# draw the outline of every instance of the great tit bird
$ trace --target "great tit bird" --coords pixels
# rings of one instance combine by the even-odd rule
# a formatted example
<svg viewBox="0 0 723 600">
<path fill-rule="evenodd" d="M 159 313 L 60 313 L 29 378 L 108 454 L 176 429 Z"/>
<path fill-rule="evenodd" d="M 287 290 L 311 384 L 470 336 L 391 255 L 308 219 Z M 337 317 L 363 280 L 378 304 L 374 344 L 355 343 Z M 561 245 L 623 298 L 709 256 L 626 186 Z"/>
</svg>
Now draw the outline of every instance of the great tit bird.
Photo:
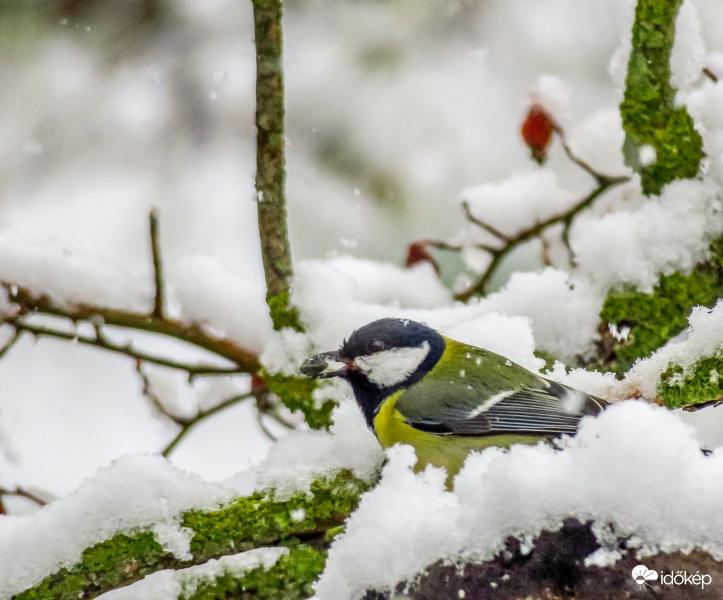
<svg viewBox="0 0 723 600">
<path fill-rule="evenodd" d="M 339 350 L 316 355 L 306 360 L 300 367 L 302 374 L 315 378 L 339 377 L 348 381 L 368 425 L 385 448 L 401 443 L 413 445 L 418 459 L 416 471 L 429 464 L 446 468 L 448 488 L 470 451 L 493 446 L 507 447 L 516 443 L 532 444 L 566 434 L 574 434 L 583 416 L 597 414 L 607 406 L 603 400 L 541 377 L 495 353 L 447 338 L 426 325 L 406 319 L 385 318 L 366 325 L 355 331 Z"/>
</svg>

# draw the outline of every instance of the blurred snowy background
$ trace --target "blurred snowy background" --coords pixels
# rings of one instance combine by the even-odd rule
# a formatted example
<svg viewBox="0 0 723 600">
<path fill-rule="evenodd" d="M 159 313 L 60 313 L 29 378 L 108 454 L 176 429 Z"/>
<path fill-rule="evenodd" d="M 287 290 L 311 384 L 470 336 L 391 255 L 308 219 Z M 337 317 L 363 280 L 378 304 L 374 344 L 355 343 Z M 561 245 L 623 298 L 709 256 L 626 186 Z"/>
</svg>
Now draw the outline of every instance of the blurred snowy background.
<svg viewBox="0 0 723 600">
<path fill-rule="evenodd" d="M 71 283 L 80 298 L 143 307 L 152 294 L 147 222 L 150 206 L 160 209 L 162 244 L 169 284 L 186 315 L 209 313 L 254 351 L 264 349 L 267 328 L 253 194 L 254 152 L 254 53 L 250 3 L 236 0 L 31 1 L 5 0 L 0 3 L 0 262 L 3 276 L 22 270 L 31 254 L 39 277 L 57 288 L 68 279 L 68 264 L 85 265 Z M 620 155 L 622 136 L 617 113 L 632 16 L 630 0 L 514 0 L 290 0 L 285 3 L 285 38 L 289 227 L 295 261 L 348 255 L 402 264 L 407 244 L 419 238 L 453 238 L 465 223 L 458 201 L 466 189 L 537 169 L 518 133 L 532 96 L 557 104 L 554 113 L 583 157 L 608 175 L 625 174 Z M 0 362 L 0 486 L 40 489 L 60 497 L 125 453 L 156 453 L 174 436 L 177 427 L 158 414 L 143 395 L 132 360 L 60 341 L 25 337 Z M 272 444 L 257 426 L 253 404 L 244 402 L 199 424 L 172 455 L 172 463 L 213 480 L 228 478 L 263 458 Z M 723 4 L 718 0 L 697 0 L 699 19 L 679 31 L 691 56 L 678 52 L 684 73 L 703 60 L 701 42 L 709 56 L 723 52 Z M 589 177 L 569 162 L 556 142 L 547 165 L 567 191 L 581 196 L 590 186 Z M 211 383 L 198 379 L 190 390 L 179 375 L 166 378 L 179 404 L 188 406 L 215 392 Z M 539 268 L 539 248 L 530 247 L 514 255 L 504 270 Z M 458 257 L 441 256 L 447 285 L 464 273 Z M 601 214 L 626 200 L 622 187 L 601 200 L 594 210 Z M 34 509 L 24 499 L 6 499 L 10 513 Z M 242 391 L 249 383 L 241 375 L 221 385 Z M 219 283 L 230 273 L 245 284 L 233 290 Z M 410 306 L 424 307 L 419 297 L 445 293 L 437 288 L 409 300 Z M 369 302 L 391 301 L 381 289 L 370 293 Z"/>
</svg>

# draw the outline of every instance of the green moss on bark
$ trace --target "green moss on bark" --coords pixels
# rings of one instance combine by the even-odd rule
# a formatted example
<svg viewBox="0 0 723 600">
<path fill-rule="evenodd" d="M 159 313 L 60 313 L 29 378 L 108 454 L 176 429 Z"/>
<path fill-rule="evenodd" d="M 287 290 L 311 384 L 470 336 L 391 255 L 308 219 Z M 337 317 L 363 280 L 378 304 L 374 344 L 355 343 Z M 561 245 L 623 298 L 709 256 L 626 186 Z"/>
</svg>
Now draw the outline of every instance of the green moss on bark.
<svg viewBox="0 0 723 600">
<path fill-rule="evenodd" d="M 134 535 L 118 534 L 111 539 L 87 549 L 83 552 L 81 562 L 47 577 L 35 586 L 15 596 L 14 600 L 78 600 L 78 598 L 91 597 L 110 589 L 141 579 L 146 575 L 171 565 L 175 560 L 174 556 L 164 550 L 151 532 L 143 532 Z"/>
<path fill-rule="evenodd" d="M 313 482 L 309 492 L 298 492 L 285 499 L 277 499 L 274 491 L 257 493 L 235 500 L 218 511 L 190 511 L 183 516 L 182 526 L 192 529 L 191 551 L 195 558 L 203 560 L 222 555 L 236 553 L 253 548 L 274 544 L 289 538 L 314 533 L 322 534 L 327 528 L 341 524 L 355 507 L 359 496 L 368 486 L 348 471 L 342 471 L 331 480 L 323 479 Z"/>
<path fill-rule="evenodd" d="M 723 400 L 723 355 L 704 357 L 689 368 L 685 369 L 678 365 L 671 365 L 661 375 L 658 392 L 665 405 L 670 408 L 679 408 Z"/>
<path fill-rule="evenodd" d="M 300 316 L 297 308 L 291 303 L 290 294 L 288 291 L 284 291 L 275 296 L 267 296 L 267 302 L 274 329 L 278 331 L 285 328 L 290 328 L 296 331 L 302 332 L 304 331 L 300 321 Z"/>
<path fill-rule="evenodd" d="M 292 548 L 289 553 L 283 556 L 270 568 L 259 567 L 240 575 L 226 572 L 213 580 L 194 584 L 190 593 L 183 592 L 178 600 L 224 600 L 230 598 L 241 600 L 299 600 L 313 596 L 313 583 L 317 580 L 325 565 L 326 552 L 303 544 Z"/>
<path fill-rule="evenodd" d="M 603 370 L 612 371 L 621 375 L 629 369 L 636 359 L 649 356 L 652 352 L 683 331 L 687 325 L 687 319 L 693 307 L 699 305 L 712 307 L 723 294 L 723 287 L 720 268 L 712 262 L 687 274 L 676 273 L 661 276 L 660 281 L 652 293 L 625 291 L 612 293 L 606 300 L 600 315 L 603 325 L 611 324 L 619 329 L 630 328 L 627 340 L 616 342 L 611 353 L 603 363 L 594 366 Z"/>
<path fill-rule="evenodd" d="M 632 34 L 632 48 L 628 66 L 624 99 L 620 107 L 621 115 L 626 136 L 624 148 L 625 162 L 640 174 L 644 194 L 659 194 L 665 184 L 678 179 L 696 177 L 703 156 L 702 140 L 684 107 L 675 106 L 675 89 L 670 84 L 670 60 L 675 32 L 675 21 L 682 0 L 638 0 Z M 655 159 L 650 165 L 640 162 L 640 149 L 647 145 L 655 149 Z"/>
<path fill-rule="evenodd" d="M 12 600 L 75 600 L 94 597 L 106 591 L 132 583 L 151 573 L 168 568 L 179 569 L 206 562 L 210 559 L 268 545 L 288 545 L 295 547 L 300 539 L 324 547 L 326 529 L 340 525 L 355 508 L 360 494 L 370 486 L 348 471 L 343 471 L 330 478 L 321 478 L 313 482 L 309 491 L 297 492 L 282 499 L 272 490 L 237 499 L 224 507 L 213 511 L 193 510 L 181 515 L 181 524 L 191 531 L 191 560 L 181 560 L 163 549 L 151 532 L 124 533 L 84 550 L 80 563 L 50 575 L 33 587 L 14 596 Z M 310 549 L 301 553 L 293 553 L 277 564 L 277 569 L 289 568 L 288 573 L 279 573 L 278 577 L 287 579 L 293 589 L 308 591 L 306 584 L 301 584 L 319 565 L 321 554 L 313 554 Z"/>
<path fill-rule="evenodd" d="M 307 377 L 297 377 L 280 374 L 271 374 L 265 371 L 261 373 L 269 389 L 275 394 L 290 411 L 300 411 L 304 414 L 307 424 L 313 429 L 327 429 L 331 423 L 331 413 L 337 404 L 334 400 L 328 399 L 319 401 L 315 398 L 314 394 L 319 387 L 318 381 Z"/>
</svg>

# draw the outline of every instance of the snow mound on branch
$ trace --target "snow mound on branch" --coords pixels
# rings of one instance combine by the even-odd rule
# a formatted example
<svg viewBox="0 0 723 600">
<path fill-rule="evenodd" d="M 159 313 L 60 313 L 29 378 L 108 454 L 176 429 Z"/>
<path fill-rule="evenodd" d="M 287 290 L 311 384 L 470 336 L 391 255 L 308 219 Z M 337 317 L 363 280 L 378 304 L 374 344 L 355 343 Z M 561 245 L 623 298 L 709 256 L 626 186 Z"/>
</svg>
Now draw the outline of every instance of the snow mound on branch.
<svg viewBox="0 0 723 600">
<path fill-rule="evenodd" d="M 461 201 L 468 205 L 472 216 L 489 225 L 504 235 L 511 236 L 570 208 L 578 199 L 576 194 L 560 186 L 556 173 L 552 169 L 544 168 L 512 175 L 504 181 L 483 184 L 463 190 Z M 472 268 L 482 272 L 489 262 L 489 254 L 482 250 L 475 248 L 475 244 L 486 244 L 499 245 L 503 243 L 497 237 L 472 223 L 467 223 L 453 241 L 464 246 L 463 254 L 464 260 Z"/>
<path fill-rule="evenodd" d="M 707 457 L 702 454 L 693 429 L 667 410 L 636 400 L 613 405 L 597 418 L 584 419 L 577 437 L 564 439 L 562 452 L 542 443 L 536 446 L 514 446 L 508 451 L 495 448 L 472 454 L 455 480 L 455 491 L 445 491 L 445 473 L 430 467 L 420 474 L 413 474 L 414 453 L 408 445 L 391 448 L 380 485 L 363 496 L 358 509 L 348 520 L 346 530 L 331 546 L 326 569 L 316 587 L 318 600 L 352 600 L 368 589 L 392 590 L 399 581 L 409 580 L 435 560 L 487 560 L 500 551 L 507 536 L 535 536 L 543 529 L 558 529 L 566 517 L 595 521 L 600 545 L 607 547 L 602 528 L 612 522 L 616 535 L 628 536 L 640 555 L 698 548 L 723 558 L 723 524 L 709 518 L 723 502 L 723 452 L 720 448 Z M 675 496 L 675 502 L 660 501 Z"/>
<path fill-rule="evenodd" d="M 384 317 L 407 318 L 425 323 L 452 338 L 497 352 L 533 370 L 539 369 L 542 363 L 534 357 L 535 337 L 544 349 L 565 358 L 587 353 L 596 334 L 597 318 L 603 300 L 600 292 L 583 281 L 574 279 L 562 271 L 550 269 L 537 273 L 516 274 L 503 290 L 468 304 L 454 303 L 439 282 L 429 264 L 407 269 L 349 258 L 343 261 L 339 259 L 306 261 L 298 266 L 295 288 L 295 299 L 305 319 L 312 347 L 323 351 L 335 348 L 358 327 Z M 303 342 L 293 336 L 278 334 L 273 350 L 264 355 L 263 364 L 271 363 L 275 370 L 296 371 L 304 346 Z M 395 296 L 403 299 L 402 303 L 389 300 Z"/>
<path fill-rule="evenodd" d="M 659 275 L 689 269 L 706 259 L 709 245 L 713 237 L 723 231 L 723 206 L 720 187 L 709 181 L 679 180 L 666 186 L 660 198 L 649 198 L 635 210 L 621 210 L 598 218 L 581 215 L 571 233 L 571 243 L 578 266 L 575 273 L 604 289 L 627 284 L 649 292 L 658 281 Z"/>
<path fill-rule="evenodd" d="M 697 8 L 693 2 L 689 0 L 682 4 L 678 13 L 675 26 L 675 35 L 671 58 L 671 85 L 678 89 L 686 89 L 700 79 L 705 60 L 705 44 L 702 38 L 700 21 Z"/>
<path fill-rule="evenodd" d="M 181 557 L 187 555 L 190 542 L 176 521 L 180 513 L 189 509 L 214 507 L 234 497 L 235 492 L 232 488 L 204 481 L 199 477 L 176 469 L 161 456 L 141 456 L 121 458 L 86 482 L 75 492 L 29 516 L 6 516 L 0 519 L 0 597 L 9 597 L 33 585 L 46 576 L 79 561 L 85 548 L 106 540 L 119 532 L 141 529 L 153 530 L 168 550 Z"/>
<path fill-rule="evenodd" d="M 254 352 L 261 352 L 265 343 L 271 336 L 272 326 L 265 300 L 265 287 L 262 280 L 238 275 L 227 268 L 219 258 L 212 256 L 189 256 L 177 261 L 170 273 L 174 296 L 179 305 L 181 317 L 207 326 L 213 331 L 229 337 Z"/>
<path fill-rule="evenodd" d="M 295 299 L 305 319 L 311 346 L 321 351 L 336 349 L 353 330 L 377 319 L 388 317 L 407 318 L 426 323 L 452 338 L 497 352 L 533 370 L 539 369 L 541 365 L 532 355 L 536 345 L 564 360 L 589 353 L 597 336 L 598 316 L 604 299 L 601 291 L 584 280 L 552 268 L 535 273 L 516 273 L 502 290 L 466 305 L 452 302 L 429 265 L 421 265 L 411 270 L 350 258 L 343 261 L 339 259 L 306 261 L 299 265 L 295 288 Z M 274 371 L 296 372 L 305 352 L 311 351 L 304 339 L 287 333 L 274 335 L 276 339 L 267 346 L 262 362 Z M 389 300 L 396 294 L 405 300 L 401 303 Z M 484 329 L 473 335 L 478 325 Z M 376 280 L 376 286 L 367 284 Z"/>
<path fill-rule="evenodd" d="M 723 352 L 723 300 L 719 300 L 713 309 L 702 307 L 695 307 L 689 317 L 689 327 L 684 333 L 684 339 L 675 339 L 656 351 L 652 356 L 638 361 L 626 375 L 619 391 L 623 394 L 641 393 L 649 399 L 656 396 L 661 374 L 672 364 L 682 366 L 684 371 L 702 358 Z"/>
<path fill-rule="evenodd" d="M 535 341 L 538 347 L 563 360 L 574 360 L 577 355 L 587 356 L 592 350 L 592 342 L 598 335 L 599 314 L 603 304 L 603 295 L 585 280 L 574 278 L 562 271 L 551 268 L 535 273 L 514 273 L 503 289 L 480 300 L 479 307 L 486 311 L 494 311 L 509 315 L 522 315 L 530 318 Z"/>
<path fill-rule="evenodd" d="M 90 254 L 72 251 L 60 244 L 21 235 L 6 229 L 0 233 L 0 281 L 37 291 L 49 296 L 56 303 L 62 306 L 77 304 L 89 304 L 129 310 L 146 310 L 151 306 L 152 288 L 152 278 L 145 273 L 141 275 L 119 265 Z"/>
<path fill-rule="evenodd" d="M 342 469 L 350 469 L 359 479 L 368 480 L 375 474 L 383 459 L 384 455 L 375 437 L 367 427 L 362 415 L 355 401 L 345 397 L 346 387 L 338 386 L 335 394 L 340 402 L 333 415 L 333 424 L 330 432 L 318 431 L 295 432 L 282 439 L 272 447 L 270 454 L 260 469 L 257 486 L 261 488 L 275 488 L 278 497 L 308 488 L 315 479 L 335 473 Z M 332 395 L 334 390 L 326 388 Z"/>
</svg>

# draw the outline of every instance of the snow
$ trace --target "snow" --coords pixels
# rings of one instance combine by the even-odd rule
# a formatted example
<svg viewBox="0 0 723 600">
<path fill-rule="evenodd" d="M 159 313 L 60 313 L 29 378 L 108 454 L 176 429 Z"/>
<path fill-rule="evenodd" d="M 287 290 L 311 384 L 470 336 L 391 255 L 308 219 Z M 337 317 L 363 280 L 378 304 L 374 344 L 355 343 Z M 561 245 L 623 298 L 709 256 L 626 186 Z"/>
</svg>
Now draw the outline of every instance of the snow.
<svg viewBox="0 0 723 600">
<path fill-rule="evenodd" d="M 87 253 L 72 251 L 57 242 L 31 236 L 20 235 L 6 227 L 0 234 L 0 272 L 4 281 L 33 290 L 41 290 L 62 306 L 77 303 L 92 304 L 130 310 L 143 310 L 150 305 L 152 282 L 147 273 L 141 272 L 140 283 L 138 274 L 123 266 Z"/>
<path fill-rule="evenodd" d="M 173 294 L 179 305 L 182 318 L 205 325 L 219 335 L 229 337 L 251 351 L 260 352 L 272 331 L 272 326 L 265 300 L 265 287 L 259 278 L 244 277 L 231 272 L 217 257 L 207 256 L 189 256 L 181 258 L 174 266 L 171 273 Z"/>
<path fill-rule="evenodd" d="M 410 241 L 435 237 L 464 244 L 463 269 L 484 270 L 490 258 L 473 245 L 502 243 L 492 235 L 463 222 L 458 200 L 468 200 L 473 214 L 510 235 L 569 208 L 593 188 L 590 177 L 566 158 L 556 139 L 545 167 L 533 166 L 518 131 L 529 102 L 542 103 L 562 125 L 573 151 L 607 176 L 629 174 L 620 153 L 623 137 L 618 109 L 629 53 L 634 0 L 588 3 L 532 0 L 444 3 L 434 0 L 395 5 L 352 2 L 289 4 L 285 16 L 289 231 L 296 275 L 292 294 L 309 334 L 271 331 L 259 249 L 254 198 L 253 56 L 251 6 L 227 1 L 176 3 L 154 33 L 107 60 L 104 28 L 52 27 L 4 61 L 0 151 L 0 279 L 41 290 L 62 305 L 82 302 L 148 312 L 152 299 L 147 214 L 159 207 L 169 312 L 254 351 L 270 371 L 298 375 L 298 365 L 312 352 L 335 349 L 354 329 L 378 318 L 396 316 L 425 322 L 450 337 L 495 351 L 536 372 L 545 366 L 533 351 L 546 350 L 569 365 L 593 352 L 600 308 L 609 289 L 628 286 L 650 291 L 660 274 L 689 269 L 707 257 L 708 243 L 723 230 L 723 87 L 700 75 L 703 65 L 723 76 L 719 1 L 683 2 L 673 54 L 673 79 L 703 138 L 707 157 L 700 179 L 669 184 L 659 199 L 642 197 L 637 179 L 608 191 L 576 219 L 570 232 L 575 266 L 570 268 L 558 227 L 548 232 L 553 267 L 543 268 L 535 243 L 515 252 L 494 279 L 500 290 L 465 305 L 458 303 L 430 265 L 398 266 Z M 187 537 L 174 520 L 176 512 L 273 485 L 286 495 L 344 467 L 368 479 L 385 458 L 343 382 L 325 382 L 315 396 L 340 400 L 331 432 L 296 431 L 274 444 L 258 430 L 253 401 L 233 406 L 195 426 L 167 462 L 141 454 L 160 451 L 179 429 L 145 400 L 131 360 L 65 342 L 24 338 L 0 361 L 0 486 L 38 488 L 60 499 L 37 513 L 20 499 L 4 499 L 13 517 L 0 517 L 0 597 L 76 560 L 82 548 L 121 529 L 147 527 L 180 556 L 187 551 Z M 718 457 L 702 458 L 693 436 L 677 416 L 637 404 L 622 404 L 586 426 L 562 453 L 545 447 L 486 452 L 470 460 L 452 494 L 443 490 L 444 476 L 432 470 L 413 476 L 409 450 L 392 449 L 381 486 L 366 496 L 346 535 L 336 542 L 319 594 L 338 581 L 341 591 L 388 583 L 441 556 L 481 556 L 493 551 L 515 523 L 528 534 L 558 523 L 566 511 L 611 518 L 646 544 L 675 547 L 674 533 L 689 528 L 694 540 L 705 541 L 693 516 L 720 504 Z M 689 331 L 634 367 L 623 380 L 557 363 L 548 376 L 603 398 L 654 397 L 660 374 L 672 362 L 687 367 L 700 357 L 721 351 L 721 305 L 692 312 Z M 187 417 L 248 389 L 248 376 L 186 379 L 186 374 L 145 365 L 152 389 L 172 414 Z M 185 344 L 111 332 L 150 351 L 205 361 Z M 165 572 L 117 593 L 153 597 L 182 584 L 177 576 Z M 679 507 L 651 501 L 674 492 L 684 494 Z M 717 413 L 706 410 L 698 429 L 713 431 Z M 459 274 L 446 255 L 440 261 L 447 282 Z M 602 565 L 616 557 L 605 548 L 594 560 Z M 358 574 L 344 572 L 346 557 L 357 562 Z M 1 292 L 0 313 L 16 311 Z M 655 159 L 647 149 L 640 149 L 643 162 Z"/>
<path fill-rule="evenodd" d="M 677 89 L 686 89 L 700 79 L 704 64 L 705 50 L 705 43 L 702 37 L 699 13 L 695 3 L 691 0 L 687 0 L 680 6 L 675 26 L 675 38 L 671 58 L 671 84 Z"/>
<path fill-rule="evenodd" d="M 578 200 L 576 194 L 561 187 L 556 172 L 546 168 L 540 168 L 535 170 L 516 174 L 500 182 L 494 183 L 485 183 L 465 190 L 462 194 L 462 201 L 468 204 L 471 213 L 474 217 L 490 225 L 505 235 L 510 236 L 548 218 L 564 212 Z M 462 232 L 454 241 L 465 246 L 464 257 L 468 265 L 477 270 L 483 270 L 489 260 L 488 254 L 473 247 L 476 244 L 486 244 L 499 245 L 500 240 L 488 232 L 471 223 L 466 225 Z"/>
<path fill-rule="evenodd" d="M 677 338 L 654 352 L 652 356 L 637 361 L 626 375 L 622 387 L 619 391 L 620 394 L 634 395 L 637 391 L 647 398 L 654 398 L 657 394 L 657 387 L 660 382 L 660 376 L 671 364 L 683 367 L 684 373 L 696 362 L 702 358 L 717 355 L 723 352 L 723 301 L 719 301 L 713 308 L 695 307 L 691 313 L 688 327 L 681 339 Z"/>
<path fill-rule="evenodd" d="M 588 356 L 592 349 L 592 342 L 598 336 L 599 315 L 604 299 L 602 295 L 584 279 L 576 279 L 563 271 L 547 268 L 537 273 L 514 273 L 504 288 L 480 301 L 479 305 L 486 311 L 494 311 L 509 315 L 522 315 L 530 318 L 534 340 L 538 348 L 544 350 L 565 361 L 572 361 L 577 356 Z"/>
<path fill-rule="evenodd" d="M 531 538 L 544 529 L 557 529 L 569 515 L 582 521 L 595 520 L 594 529 L 602 546 L 612 551 L 604 531 L 611 522 L 617 536 L 628 537 L 641 556 L 697 548 L 723 558 L 722 525 L 706 518 L 723 500 L 723 455 L 720 450 L 708 457 L 702 455 L 693 429 L 667 410 L 635 400 L 612 406 L 596 419 L 585 418 L 577 437 L 565 439 L 562 451 L 540 443 L 536 446 L 514 446 L 511 450 L 491 449 L 471 455 L 455 481 L 454 492 L 445 491 L 445 474 L 431 467 L 416 475 L 410 470 L 416 459 L 410 446 L 396 446 L 390 450 L 380 485 L 363 496 L 358 509 L 348 521 L 345 532 L 333 540 L 326 569 L 315 589 L 318 600 L 345 600 L 359 597 L 368 588 L 391 590 L 400 581 L 409 580 L 435 560 L 488 560 L 501 550 L 506 536 Z M 660 502 L 673 496 L 676 502 Z"/>
<path fill-rule="evenodd" d="M 177 470 L 161 457 L 141 455 L 119 459 L 87 481 L 77 491 L 29 516 L 5 517 L 0 520 L 0 596 L 8 597 L 25 589 L 49 574 L 78 562 L 84 549 L 94 544 L 108 539 L 118 532 L 144 529 L 159 530 L 167 543 L 167 549 L 181 558 L 187 557 L 190 540 L 180 531 L 179 514 L 189 509 L 214 507 L 234 497 L 235 492 L 232 488 L 204 481 L 199 476 Z M 177 533 L 171 534 L 169 528 L 174 529 Z"/>
<path fill-rule="evenodd" d="M 544 74 L 540 76 L 531 94 L 530 103 L 541 105 L 553 118 L 558 119 L 567 113 L 571 98 L 571 93 L 566 83 L 561 79 L 553 75 Z"/>
<path fill-rule="evenodd" d="M 593 113 L 582 120 L 571 125 L 566 131 L 566 138 L 575 155 L 594 167 L 597 171 L 612 176 L 626 175 L 631 173 L 630 169 L 624 165 L 621 149 L 624 141 L 624 134 L 621 117 L 617 108 L 607 108 Z M 616 190 L 611 190 L 608 194 L 616 194 Z M 587 189 L 593 187 L 587 181 Z"/>
<path fill-rule="evenodd" d="M 275 488 L 280 497 L 301 490 L 307 489 L 314 480 L 322 476 L 330 476 L 342 469 L 349 469 L 360 479 L 369 480 L 376 472 L 384 456 L 372 432 L 368 429 L 361 413 L 355 401 L 349 398 L 344 399 L 345 387 L 337 386 L 335 395 L 340 402 L 333 415 L 333 424 L 329 433 L 322 431 L 295 432 L 280 440 L 271 450 L 265 462 L 258 470 L 259 474 L 256 484 L 262 488 Z M 330 387 L 326 389 L 333 394 L 334 388 Z"/>
<path fill-rule="evenodd" d="M 691 180 L 678 180 L 666 186 L 660 198 L 649 198 L 636 208 L 614 212 L 600 217 L 582 215 L 571 233 L 571 243 L 578 266 L 576 274 L 605 289 L 627 284 L 648 292 L 658 282 L 659 274 L 668 274 L 678 270 L 687 270 L 706 259 L 708 247 L 713 237 L 723 230 L 723 191 L 711 181 Z"/>
</svg>

